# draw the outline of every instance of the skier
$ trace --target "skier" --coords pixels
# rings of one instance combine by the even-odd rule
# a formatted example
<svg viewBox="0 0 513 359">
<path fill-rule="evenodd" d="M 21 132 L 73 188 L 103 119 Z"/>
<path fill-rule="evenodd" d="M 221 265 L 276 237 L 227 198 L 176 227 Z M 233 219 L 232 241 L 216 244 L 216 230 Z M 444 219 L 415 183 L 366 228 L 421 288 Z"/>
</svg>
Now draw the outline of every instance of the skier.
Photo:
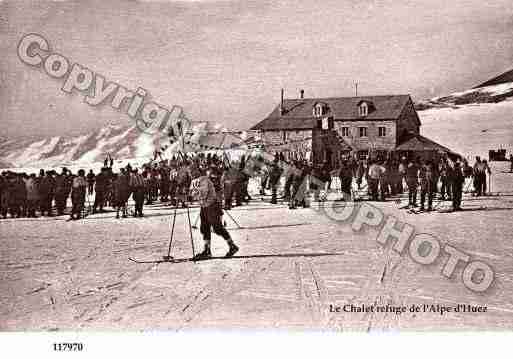
<svg viewBox="0 0 513 359">
<path fill-rule="evenodd" d="M 85 178 L 85 172 L 82 168 L 78 172 L 78 176 L 73 179 L 72 186 L 72 196 L 71 194 L 72 202 L 72 209 L 70 217 L 71 220 L 80 219 L 82 211 L 84 206 L 86 193 L 87 182 Z"/>
<path fill-rule="evenodd" d="M 122 218 L 127 218 L 127 203 L 131 193 L 129 183 L 130 179 L 129 175 L 130 168 L 126 168 L 121 168 L 121 172 L 118 176 L 114 183 L 114 195 L 116 211 L 116 218 L 119 219 L 119 211 L 121 210 L 122 214 Z"/>
<path fill-rule="evenodd" d="M 280 178 L 284 170 L 280 167 L 278 158 L 276 157 L 273 162 L 271 166 L 269 177 L 269 182 L 271 189 L 272 194 L 271 199 L 271 204 L 277 204 L 277 188 L 279 184 Z"/>
<path fill-rule="evenodd" d="M 223 174 L 222 179 L 224 194 L 224 209 L 229 211 L 232 207 L 232 202 L 234 191 L 235 183 L 237 179 L 237 172 L 234 168 L 230 166 L 224 170 Z"/>
<path fill-rule="evenodd" d="M 370 163 L 368 177 L 368 184 L 371 200 L 378 201 L 378 186 L 381 181 L 381 199 L 384 200 L 384 191 L 383 176 L 385 172 L 385 168 L 384 168 L 379 161 L 371 161 Z"/>
<path fill-rule="evenodd" d="M 483 195 L 486 196 L 487 194 L 488 187 L 487 186 L 487 178 L 486 174 L 488 174 L 488 178 L 490 178 L 491 174 L 491 170 L 487 162 L 487 160 L 483 160 L 482 163 L 484 168 L 482 178 Z"/>
<path fill-rule="evenodd" d="M 297 172 L 294 176 L 292 190 L 293 188 L 289 205 L 289 209 L 296 209 L 300 204 L 304 208 L 309 207 L 308 199 L 307 186 L 307 178 L 310 172 L 310 170 L 306 163 L 302 163 L 297 160 L 296 165 Z"/>
<path fill-rule="evenodd" d="M 27 217 L 31 217 L 36 218 L 36 210 L 39 199 L 39 194 L 36 181 L 36 176 L 33 172 L 28 179 L 25 179 L 25 183 L 27 195 Z"/>
<path fill-rule="evenodd" d="M 46 211 L 48 216 L 52 216 L 52 203 L 55 187 L 55 182 L 52 176 L 50 171 L 46 171 L 46 176 L 44 170 L 40 170 L 39 191 L 39 195 L 41 215 L 44 216 Z"/>
<path fill-rule="evenodd" d="M 419 169 L 418 164 L 419 160 L 415 161 L 410 161 L 407 166 L 405 174 L 408 191 L 408 196 L 409 200 L 408 207 L 411 208 L 417 207 L 417 197 L 418 177 L 418 173 Z"/>
<path fill-rule="evenodd" d="M 93 194 L 93 190 L 95 179 L 95 175 L 92 169 L 91 168 L 89 172 L 87 175 L 88 191 L 88 195 L 92 195 Z"/>
<path fill-rule="evenodd" d="M 453 193 L 452 199 L 453 211 L 457 211 L 461 210 L 461 205 L 463 186 L 465 179 L 462 169 L 458 161 L 454 164 L 454 168 L 451 172 L 451 177 L 452 189 Z"/>
<path fill-rule="evenodd" d="M 213 184 L 209 176 L 214 172 L 210 168 L 207 172 L 198 178 L 193 180 L 191 184 L 191 191 L 193 195 L 199 199 L 200 205 L 200 219 L 201 221 L 200 230 L 203 236 L 204 244 L 204 250 L 200 253 L 194 256 L 193 260 L 198 260 L 211 258 L 211 228 L 218 235 L 224 238 L 229 246 L 229 250 L 224 257 L 231 257 L 238 251 L 238 247 L 234 243 L 230 235 L 222 223 L 222 210 Z"/>
<path fill-rule="evenodd" d="M 100 174 L 97 175 L 95 182 L 96 182 L 95 189 L 96 193 L 93 208 L 93 213 L 97 213 L 97 208 L 101 212 L 103 212 L 103 207 L 105 203 L 105 199 L 107 192 L 108 188 L 109 176 L 107 173 L 107 167 L 102 167 Z"/>
<path fill-rule="evenodd" d="M 445 196 L 447 193 L 447 199 L 450 200 L 452 195 L 451 191 L 451 187 L 452 169 L 449 164 L 447 160 L 447 159 L 442 158 L 439 167 L 441 186 L 440 193 L 441 191 L 441 200 L 445 200 Z"/>
<path fill-rule="evenodd" d="M 65 170 L 63 169 L 61 174 L 58 174 L 55 179 L 55 200 L 57 211 L 57 216 L 63 215 L 66 207 L 66 203 L 68 195 L 67 182 L 68 180 L 67 175 Z"/>
<path fill-rule="evenodd" d="M 435 178 L 435 174 L 433 168 L 433 164 L 430 162 L 420 167 L 420 171 L 421 198 L 420 211 L 425 211 L 425 206 L 426 194 L 427 198 L 428 206 L 427 211 L 432 211 L 432 205 L 433 199 L 434 189 L 436 185 Z"/>
<path fill-rule="evenodd" d="M 129 185 L 133 194 L 133 198 L 135 203 L 135 208 L 133 216 L 135 217 L 140 216 L 138 217 L 143 217 L 143 211 L 144 199 L 146 191 L 146 180 L 143 175 L 138 173 L 138 169 L 136 167 L 131 175 L 129 181 Z"/>
<path fill-rule="evenodd" d="M 352 173 L 348 160 L 343 159 L 338 174 L 341 186 L 342 200 L 347 201 L 351 200 L 352 178 L 353 180 Z"/>
</svg>

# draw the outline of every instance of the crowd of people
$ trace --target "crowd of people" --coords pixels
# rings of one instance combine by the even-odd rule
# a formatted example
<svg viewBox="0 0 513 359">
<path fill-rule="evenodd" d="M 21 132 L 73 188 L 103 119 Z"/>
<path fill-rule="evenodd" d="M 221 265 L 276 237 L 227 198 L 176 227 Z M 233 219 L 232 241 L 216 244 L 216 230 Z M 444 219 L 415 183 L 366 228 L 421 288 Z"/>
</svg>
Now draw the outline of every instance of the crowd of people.
<svg viewBox="0 0 513 359">
<path fill-rule="evenodd" d="M 65 168 L 59 173 L 53 170 L 40 170 L 39 175 L 6 171 L 0 175 L 0 215 L 5 219 L 9 214 L 12 218 L 63 215 L 67 208 L 67 202 L 71 199 L 70 219 L 79 219 L 89 213 L 103 212 L 106 206 L 115 209 L 117 218 L 124 218 L 130 215 L 144 217 L 144 204 L 149 205 L 158 200 L 166 205 L 186 207 L 193 199 L 191 195 L 191 183 L 208 170 L 220 206 L 226 210 L 250 201 L 248 184 L 251 177 L 259 177 L 260 195 L 266 195 L 270 191 L 270 203 L 275 204 L 280 200 L 287 203 L 290 209 L 309 206 L 309 193 L 313 193 L 313 201 L 320 201 L 331 188 L 333 178 L 339 178 L 341 199 L 350 200 L 355 198 L 355 189 L 366 190 L 368 199 L 376 201 L 408 192 L 408 206 L 429 210 L 433 210 L 433 200 L 438 193 L 440 200 L 452 200 L 454 210 L 461 209 L 462 190 L 466 180 L 472 178 L 473 194 L 477 196 L 487 195 L 487 174 L 491 173 L 487 162 L 478 157 L 472 167 L 464 160 L 452 160 L 445 156 L 436 161 L 424 161 L 419 158 L 358 159 L 353 157 L 342 159 L 335 167 L 327 162 L 314 165 L 305 160 L 285 161 L 282 154 L 275 154 L 273 161 L 267 161 L 260 157 L 244 157 L 232 163 L 227 157 L 200 153 L 192 155 L 180 154 L 168 160 L 152 161 L 138 168 L 132 168 L 129 164 L 118 171 L 113 171 L 113 159 L 108 159 L 99 173 L 79 171 L 75 174 Z M 134 204 L 133 209 L 129 212 L 128 202 L 132 196 Z M 420 191 L 420 201 L 416 200 Z"/>
<path fill-rule="evenodd" d="M 338 177 L 340 185 L 341 200 L 354 200 L 357 192 L 367 186 L 367 199 L 375 201 L 385 201 L 387 197 L 391 197 L 408 192 L 408 208 L 420 207 L 421 211 L 433 211 L 433 201 L 438 194 L 439 201 L 450 200 L 454 211 L 461 210 L 461 201 L 465 183 L 467 192 L 473 183 L 472 195 L 477 196 L 483 196 L 487 194 L 487 174 L 491 175 L 491 171 L 486 160 L 476 157 L 475 163 L 472 168 L 466 160 L 460 158 L 452 160 L 446 155 L 437 159 L 423 160 L 419 157 L 407 159 L 405 156 L 395 160 L 391 155 L 387 158 L 358 159 L 353 157 L 343 158 L 334 168 L 327 162 L 310 167 L 306 162 L 298 161 L 292 166 L 287 166 L 285 171 L 278 163 L 277 159 L 274 164 L 262 178 L 262 186 L 261 195 L 266 187 L 272 191 L 271 203 L 276 203 L 277 195 L 277 189 L 280 183 L 280 177 L 284 177 L 283 199 L 289 202 L 289 209 L 295 209 L 299 205 L 308 206 L 308 200 L 306 183 L 309 182 L 308 190 L 312 192 L 315 201 L 323 200 L 321 193 L 330 190 L 333 178 Z M 420 191 L 420 202 L 416 201 Z M 304 180 L 309 177 L 309 181 Z"/>
</svg>

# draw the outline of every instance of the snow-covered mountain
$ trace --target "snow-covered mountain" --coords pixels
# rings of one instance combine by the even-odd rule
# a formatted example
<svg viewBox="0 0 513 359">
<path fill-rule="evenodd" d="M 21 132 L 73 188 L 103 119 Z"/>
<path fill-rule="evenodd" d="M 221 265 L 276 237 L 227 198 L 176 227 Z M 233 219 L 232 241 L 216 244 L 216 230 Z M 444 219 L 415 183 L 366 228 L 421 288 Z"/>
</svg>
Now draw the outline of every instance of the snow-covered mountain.
<svg viewBox="0 0 513 359">
<path fill-rule="evenodd" d="M 513 82 L 500 82 L 494 81 L 493 85 L 479 87 L 424 101 L 417 102 L 416 107 L 422 123 L 421 130 L 423 134 L 461 154 L 471 159 L 475 156 L 481 156 L 487 158 L 489 150 L 503 148 L 507 150 L 508 154 L 513 152 Z"/>
<path fill-rule="evenodd" d="M 159 151 L 163 158 L 169 158 L 185 147 L 186 152 L 221 146 L 229 148 L 233 144 L 240 143 L 242 139 L 219 127 L 213 127 L 207 122 L 193 122 L 184 137 L 170 137 L 168 131 L 158 128 L 141 130 L 137 125 L 129 126 L 109 125 L 87 134 L 72 137 L 60 136 L 38 139 L 14 139 L 0 138 L 0 168 L 22 168 L 31 172 L 43 168 L 57 168 L 65 166 L 72 169 L 85 168 L 99 169 L 109 154 L 119 166 L 129 163 L 137 166 L 154 159 L 155 151 Z"/>
<path fill-rule="evenodd" d="M 108 154 L 115 160 L 129 160 L 133 162 L 145 162 L 152 159 L 156 150 L 167 152 L 174 152 L 178 146 L 176 139 L 173 145 L 167 131 L 154 131 L 150 133 L 140 130 L 136 125 L 130 126 L 109 125 L 94 131 L 83 135 L 71 137 L 59 136 L 34 140 L 35 139 L 14 139 L 0 138 L 0 168 L 11 168 L 15 167 L 32 168 L 50 168 L 62 166 L 83 166 L 102 163 Z M 204 124 L 196 124 L 194 129 L 197 133 L 201 133 Z"/>
<path fill-rule="evenodd" d="M 63 166 L 76 163 L 92 163 L 104 160 L 108 153 L 115 158 L 151 156 L 156 147 L 163 143 L 163 136 L 150 136 L 143 133 L 135 126 L 119 126 L 109 125 L 98 130 L 84 135 L 73 137 L 58 136 L 34 141 L 33 139 L 0 140 L 0 160 L 4 167 L 30 167 L 35 166 L 44 167 L 53 166 L 58 164 Z"/>
</svg>

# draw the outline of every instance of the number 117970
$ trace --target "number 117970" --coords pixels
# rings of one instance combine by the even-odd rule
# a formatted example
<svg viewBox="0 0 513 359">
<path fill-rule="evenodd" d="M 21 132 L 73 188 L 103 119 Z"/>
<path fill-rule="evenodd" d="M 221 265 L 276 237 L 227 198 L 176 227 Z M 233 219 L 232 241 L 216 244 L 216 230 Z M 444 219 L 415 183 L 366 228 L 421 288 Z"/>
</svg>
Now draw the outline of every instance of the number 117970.
<svg viewBox="0 0 513 359">
<path fill-rule="evenodd" d="M 83 344 L 81 343 L 54 343 L 53 346 L 54 351 L 82 351 L 83 349 Z"/>
</svg>

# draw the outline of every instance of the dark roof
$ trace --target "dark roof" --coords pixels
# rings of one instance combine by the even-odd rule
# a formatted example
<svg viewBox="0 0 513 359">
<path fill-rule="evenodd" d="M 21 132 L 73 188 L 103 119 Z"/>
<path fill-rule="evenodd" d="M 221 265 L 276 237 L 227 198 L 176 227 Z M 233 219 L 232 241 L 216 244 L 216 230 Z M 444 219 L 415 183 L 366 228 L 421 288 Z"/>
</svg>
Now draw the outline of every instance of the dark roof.
<svg viewBox="0 0 513 359">
<path fill-rule="evenodd" d="M 404 108 L 411 99 L 409 95 L 387 95 L 383 96 L 371 96 L 349 97 L 298 99 L 284 99 L 284 113 L 280 116 L 280 107 L 278 104 L 268 117 L 251 128 L 253 130 L 304 129 L 311 129 L 316 127 L 316 120 L 312 114 L 312 110 L 315 104 L 320 102 L 328 105 L 329 109 L 328 116 L 332 116 L 336 120 L 356 121 L 359 120 L 397 120 Z M 360 117 L 358 113 L 358 104 L 363 101 L 373 104 L 372 109 L 366 117 Z"/>
<path fill-rule="evenodd" d="M 456 154 L 448 148 L 437 143 L 419 134 L 408 133 L 400 139 L 398 146 L 397 145 L 396 150 L 401 151 L 437 151 L 447 153 Z"/>
</svg>

